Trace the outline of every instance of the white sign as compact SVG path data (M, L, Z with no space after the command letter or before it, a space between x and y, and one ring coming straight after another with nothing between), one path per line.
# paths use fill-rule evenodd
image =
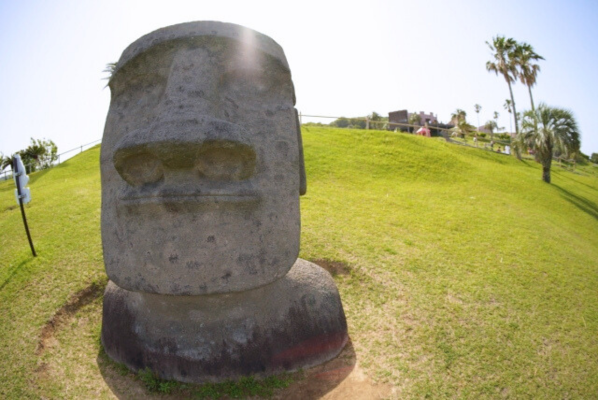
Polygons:
M26 170L21 159L19 155L15 155L13 159L16 159L16 168L13 172L13 177L18 188L20 187L21 195L18 194L18 190L19 189L15 189L15 197L18 205L19 203L19 196L24 204L28 204L31 200L31 196L30 189L26 186L29 181L29 177L26 173Z

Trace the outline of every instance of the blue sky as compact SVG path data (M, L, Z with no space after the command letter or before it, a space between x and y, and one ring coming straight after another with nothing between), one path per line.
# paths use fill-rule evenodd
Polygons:
M529 43L547 60L540 62L541 71L533 93L535 101L572 110L577 118L582 136L582 150L588 154L598 151L598 2L590 0L559 1L507 0L500 2L478 1L309 1L295 2L273 1L113 1L0 1L0 88L0 151L7 155L27 146L30 137L53 139L61 152L101 138L110 98L103 71L107 63L117 61L126 46L144 34L163 26L195 20L216 20L241 24L269 35L283 47L291 67L297 98L297 108L304 114L340 116L363 116L373 111L386 115L390 111L401 110L433 112L445 123L456 108L466 109L468 121L475 125L479 122L473 107L476 103L482 106L479 123L492 119L494 110L500 112L499 125L509 128L509 116L502 106L509 96L507 82L484 69L492 54L485 43L498 34ZM514 91L518 111L529 106L529 97L525 86L516 84Z

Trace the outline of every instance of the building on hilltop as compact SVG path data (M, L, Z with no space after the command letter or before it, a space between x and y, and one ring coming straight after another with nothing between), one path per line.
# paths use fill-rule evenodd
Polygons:
M451 129L454 125L438 123L437 115L432 112L427 114L421 111L417 114L419 117L418 125L423 126L427 125L431 130L431 136L447 136L440 130L435 128ZM398 111L393 111L388 113L389 120L388 129L392 130L396 129L413 131L413 128L407 125L411 125L409 121L413 113L410 113L406 110L400 110Z
M397 123L408 124L408 120L409 114L407 110L400 110L402 111L397 111L389 112L388 115L388 119L389 123Z
M408 124L410 118L413 113L410 113L406 110L402 110L398 111L394 111L388 113L390 123L401 123ZM420 120L419 125L432 124L437 124L438 122L436 114L431 113L427 114L422 111L418 113Z

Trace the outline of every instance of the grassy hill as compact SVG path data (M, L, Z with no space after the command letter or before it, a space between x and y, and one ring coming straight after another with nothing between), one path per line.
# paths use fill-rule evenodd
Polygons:
M598 390L598 228L598 176L595 167L578 167L574 173L554 166L551 185L542 182L540 164L486 151L448 144L443 141L390 132L308 127L303 128L309 193L301 199L302 222L301 257L315 261L332 271L342 295L356 360L371 379L393 386L393 397L468 398L595 398ZM98 146L50 170L32 174L30 184L33 199L26 209L38 257L32 258L14 197L12 181L0 182L0 360L0 398L105 398L114 396L113 377L120 372L108 364L99 346L101 291L106 280L103 268L99 223L100 211L99 152Z

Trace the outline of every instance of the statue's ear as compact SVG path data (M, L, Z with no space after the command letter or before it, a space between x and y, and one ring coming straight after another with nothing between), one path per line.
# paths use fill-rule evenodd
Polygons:
M299 194L302 195L306 194L307 188L307 184L305 167L303 150L303 146L300 125L298 113L297 109L293 109L295 110L296 121L297 139L299 151Z

